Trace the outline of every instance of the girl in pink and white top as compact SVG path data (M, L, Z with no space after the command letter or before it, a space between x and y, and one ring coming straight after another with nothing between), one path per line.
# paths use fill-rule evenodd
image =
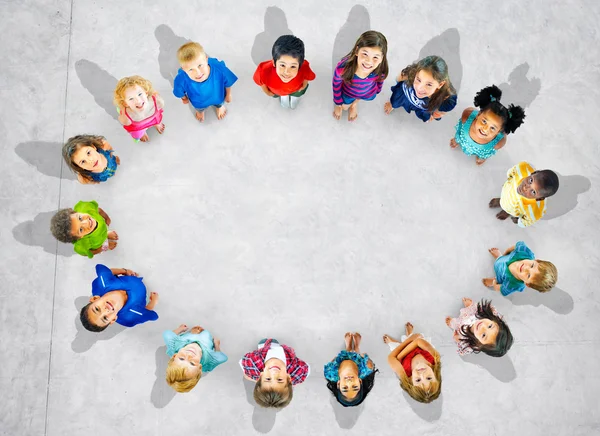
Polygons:
M483 300L475 305L471 299L467 298L463 298L464 307L457 318L446 317L446 323L450 328L454 330L454 339L458 346L458 354L462 356L467 354L483 352L493 357L501 357L510 349L513 343L513 337L507 324L503 321L502 317L491 304L491 301Z
M118 119L121 123L126 131L130 133L134 140L145 142L149 141L149 137L147 133L147 129L154 126L159 134L163 133L165 126L162 122L164 102L158 93L154 90L150 81L139 76L131 76L120 79L114 91L114 103L117 108L119 115Z
M348 121L354 121L357 117L357 106L358 100L373 100L381 92L383 83L387 76L389 71L387 57L387 41L384 35L375 31L367 31L359 37L350 53L340 60L335 69L332 82L334 102L336 106L333 115L337 120L341 118L343 110L348 110Z

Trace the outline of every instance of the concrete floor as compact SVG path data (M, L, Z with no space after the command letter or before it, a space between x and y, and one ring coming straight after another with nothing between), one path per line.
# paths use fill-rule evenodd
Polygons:
M598 229L600 224L598 123L600 94L597 38L600 4L593 0L565 2L369 1L357 6L351 1L186 1L168 5L163 1L0 1L2 34L0 86L2 127L0 190L4 205L1 219L0 356L0 435L173 435L184 431L207 435L246 435L269 432L276 435L591 435L600 433L596 391L600 390L599 361ZM77 312L88 297L96 263L138 270L150 290L160 292L159 320L130 330L114 326L101 335L82 331ZM479 89L494 82L504 90L503 102L525 105L528 119L501 151L482 167L448 146L457 117ZM223 59L238 76L227 118L219 122L211 112L202 126L171 93L175 49L186 39L201 41L210 55ZM332 119L331 67L369 27L383 32L389 40L390 78L376 101L360 104L356 123ZM236 361L268 334L290 345L313 367L310 379L296 388L292 405L276 414L255 409ZM440 122L426 125L399 110L386 117L382 111L395 75L410 62L432 52L446 57L459 97L458 109ZM443 362L443 396L431 405L418 405L404 394L386 363L387 347L380 341L383 333L398 334L409 319L439 347ZM202 379L192 394L175 394L163 381L166 358L160 332L183 323L200 323L220 339L230 361ZM486 201L499 194L506 170L522 159L560 173L562 190L550 200L547 218L527 230L496 220ZM283 110L251 81L257 62L268 59L273 39L289 31L302 38L317 78L295 112ZM517 341L508 355L500 359L458 356L443 317L457 314L462 296L490 297L507 320ZM508 299L495 295L479 283L494 270L488 247L506 248L522 238L540 258L552 260L559 269L559 286L546 296L530 290ZM73 254L72 247L54 242L47 227L55 209L74 205L79 199L95 199L110 214L121 239L117 249L91 260ZM361 331L364 347L381 370L372 393L362 407L341 410L326 389L321 367L338 352L346 330ZM110 100L116 79L136 73L148 77L166 100L166 133L147 144L133 143L118 123ZM105 134L123 161L114 179L99 186L83 186L61 165L60 146L66 138L79 133Z

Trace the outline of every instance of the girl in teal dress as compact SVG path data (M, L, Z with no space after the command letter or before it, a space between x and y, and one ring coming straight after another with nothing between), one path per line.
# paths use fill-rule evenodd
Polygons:
M324 366L324 375L327 381L327 387L339 403L345 407L357 406L363 402L373 387L375 375L378 371L372 361L366 353L360 354L360 343L362 338L359 333L351 333L349 332L345 334L345 350L341 351L333 360Z
M477 165L481 165L490 157L506 144L506 135L513 132L523 123L525 116L524 110L519 106L510 105L506 107L500 103L502 92L497 86L493 85L479 90L474 99L474 104L478 109L471 107L464 110L461 118L457 123L455 136L450 142L450 148L456 148L460 145L464 153L468 155L475 155Z

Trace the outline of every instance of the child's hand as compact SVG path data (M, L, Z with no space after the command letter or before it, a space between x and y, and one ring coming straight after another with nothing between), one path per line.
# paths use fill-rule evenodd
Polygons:
M216 337L213 342L214 342L214 345L215 351L221 351L220 348L220 339L216 339Z
M450 147L454 149L458 147L458 145L459 145L455 139L456 138L452 138L450 142Z
M154 292L151 292L150 295L149 299L150 301L148 305L145 307L149 310L153 310L155 306L158 302L159 301L159 297L158 293Z
M476 157L476 165L480 166L481 165L485 163L486 161L486 159L481 159L478 157Z
M108 243L108 250L114 250L117 246L117 241L113 240L109 240Z
M450 322L451 324L452 317L448 316L445 318L445 322L447 326L451 328Z
M113 230L114 231L109 231L107 234L107 238L110 240L118 240L119 238L117 232Z
M187 331L188 328L186 324L180 324L174 331L174 333L179 334L183 333L183 332Z
M86 178L81 175L82 174L77 174L77 178L80 183L85 184L98 184L100 183Z
M115 156L115 160L118 166L119 165L120 165L121 162L119 157L117 156Z
M481 280L485 287L491 287L495 285L495 279L491 278L485 278Z
M189 102L189 100L187 96L183 96L181 99L183 104L188 104Z
M473 302L472 299L464 297L462 300L463 303L465 307L467 307L471 306Z
M502 256L502 255L499 249L495 247L493 247L488 250L490 253L494 258L498 258L498 257Z
M132 276L137 277L139 276L137 272L128 269L124 269L124 275L128 276Z
M434 111L431 115L431 117L435 119L443 117L445 114L446 116L446 112L444 112Z
M198 334L205 330L204 329L204 328L200 326L195 326L191 328L191 333L196 334Z

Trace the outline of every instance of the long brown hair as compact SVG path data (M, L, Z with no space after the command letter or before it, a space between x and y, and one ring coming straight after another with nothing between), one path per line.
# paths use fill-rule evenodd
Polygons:
M97 135L76 135L78 136L71 137L63 147L62 152L65 162L73 172L79 174L84 178L90 181L93 180L91 176L91 172L80 167L72 160L72 156L76 151L85 146L90 146L95 148L99 153L102 148L104 137Z
M414 386L411 379L405 374L400 377L400 387L404 390L415 400L422 403L429 403L440 397L442 380L441 375L441 358L436 349L433 354L434 362L431 366L437 381L430 383L430 389L426 390L423 388Z
M448 97L457 93L451 82L449 76L448 67L444 59L438 56L428 56L415 63L409 65L402 70L401 75L406 77L405 82L408 86L412 87L417 73L422 70L425 70L431 74L436 81L440 82L445 82L443 86L434 93L429 99L427 107L427 111L431 113L437 110Z
M382 61L375 71L378 76L378 81L383 81L386 79L389 72L389 68L387 58L387 39L382 33L370 30L370 31L365 32L358 38L351 52L347 54L344 58L346 62L343 69L342 78L345 83L350 84L354 76L358 65L357 54L360 49L366 47L374 47L379 48L382 52Z

